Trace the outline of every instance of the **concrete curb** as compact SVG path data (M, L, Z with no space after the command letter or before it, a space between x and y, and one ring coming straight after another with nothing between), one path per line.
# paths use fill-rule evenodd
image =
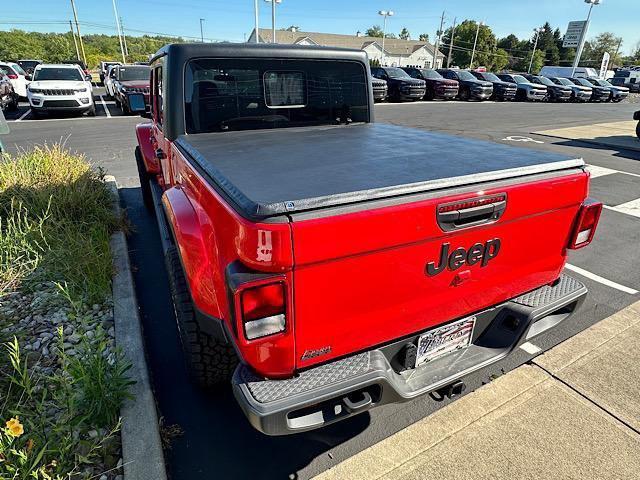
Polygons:
M122 425L121 429L123 466L125 479L136 480L167 480L157 413L145 356L141 322L139 316L127 246L126 237L120 230L111 236L110 245L113 257L113 296L116 343L122 350L126 358L132 365L129 374L136 383L130 388L134 398L126 402L121 409ZM114 196L113 210L120 212L117 184L114 176L106 176L105 181Z

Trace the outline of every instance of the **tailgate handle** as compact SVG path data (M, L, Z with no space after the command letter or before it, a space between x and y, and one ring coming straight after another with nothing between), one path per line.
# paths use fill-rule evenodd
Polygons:
M505 210L506 206L506 194L500 194L491 196L439 205L437 209L437 221L442 230L447 231L473 226L496 221L501 217Z

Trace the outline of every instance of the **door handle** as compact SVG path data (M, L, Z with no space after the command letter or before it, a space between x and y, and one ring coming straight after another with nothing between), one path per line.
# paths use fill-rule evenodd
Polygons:
M437 210L437 220L440 227L443 231L449 231L461 228L478 225L489 222L496 221L501 217L506 208L506 194L499 194L493 196L438 205Z

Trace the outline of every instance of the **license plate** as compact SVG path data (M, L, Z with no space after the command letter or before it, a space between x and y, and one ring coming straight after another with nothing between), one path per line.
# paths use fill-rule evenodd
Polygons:
M416 367L450 352L468 347L471 341L476 318L472 316L432 330L420 336L418 343L416 362Z
M143 94L129 94L129 104L131 112L145 112L145 103Z

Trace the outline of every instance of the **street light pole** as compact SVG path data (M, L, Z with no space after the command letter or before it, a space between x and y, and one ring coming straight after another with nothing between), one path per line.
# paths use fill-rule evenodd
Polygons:
M484 25L482 21L477 23L477 28L474 43L472 53L469 69L472 69L474 60L477 43L478 38L479 34L480 28Z
M384 67L385 59L385 45L386 29L387 17L395 15L394 14L394 12L390 10L389 11L383 10L379 10L378 14L384 17L383 24L382 50L382 63Z
M572 77L574 77L577 66L578 67L580 59L582 54L588 31L590 23L590 19L593 7L600 4L602 0L583 0L590 5L589 10L585 25L580 40L575 59L574 60L572 72Z
M272 43L276 43L276 4L281 4L283 0L264 0L268 3L271 3L272 17Z
M535 27L534 31L536 34L533 50L530 62L527 73L531 73L531 69L537 46L539 35L541 29Z
M198 19L200 20L201 40L201 43L204 43L203 26L203 22L206 20L202 18Z
M254 0L254 7L255 27L255 43L259 43L259 0Z

